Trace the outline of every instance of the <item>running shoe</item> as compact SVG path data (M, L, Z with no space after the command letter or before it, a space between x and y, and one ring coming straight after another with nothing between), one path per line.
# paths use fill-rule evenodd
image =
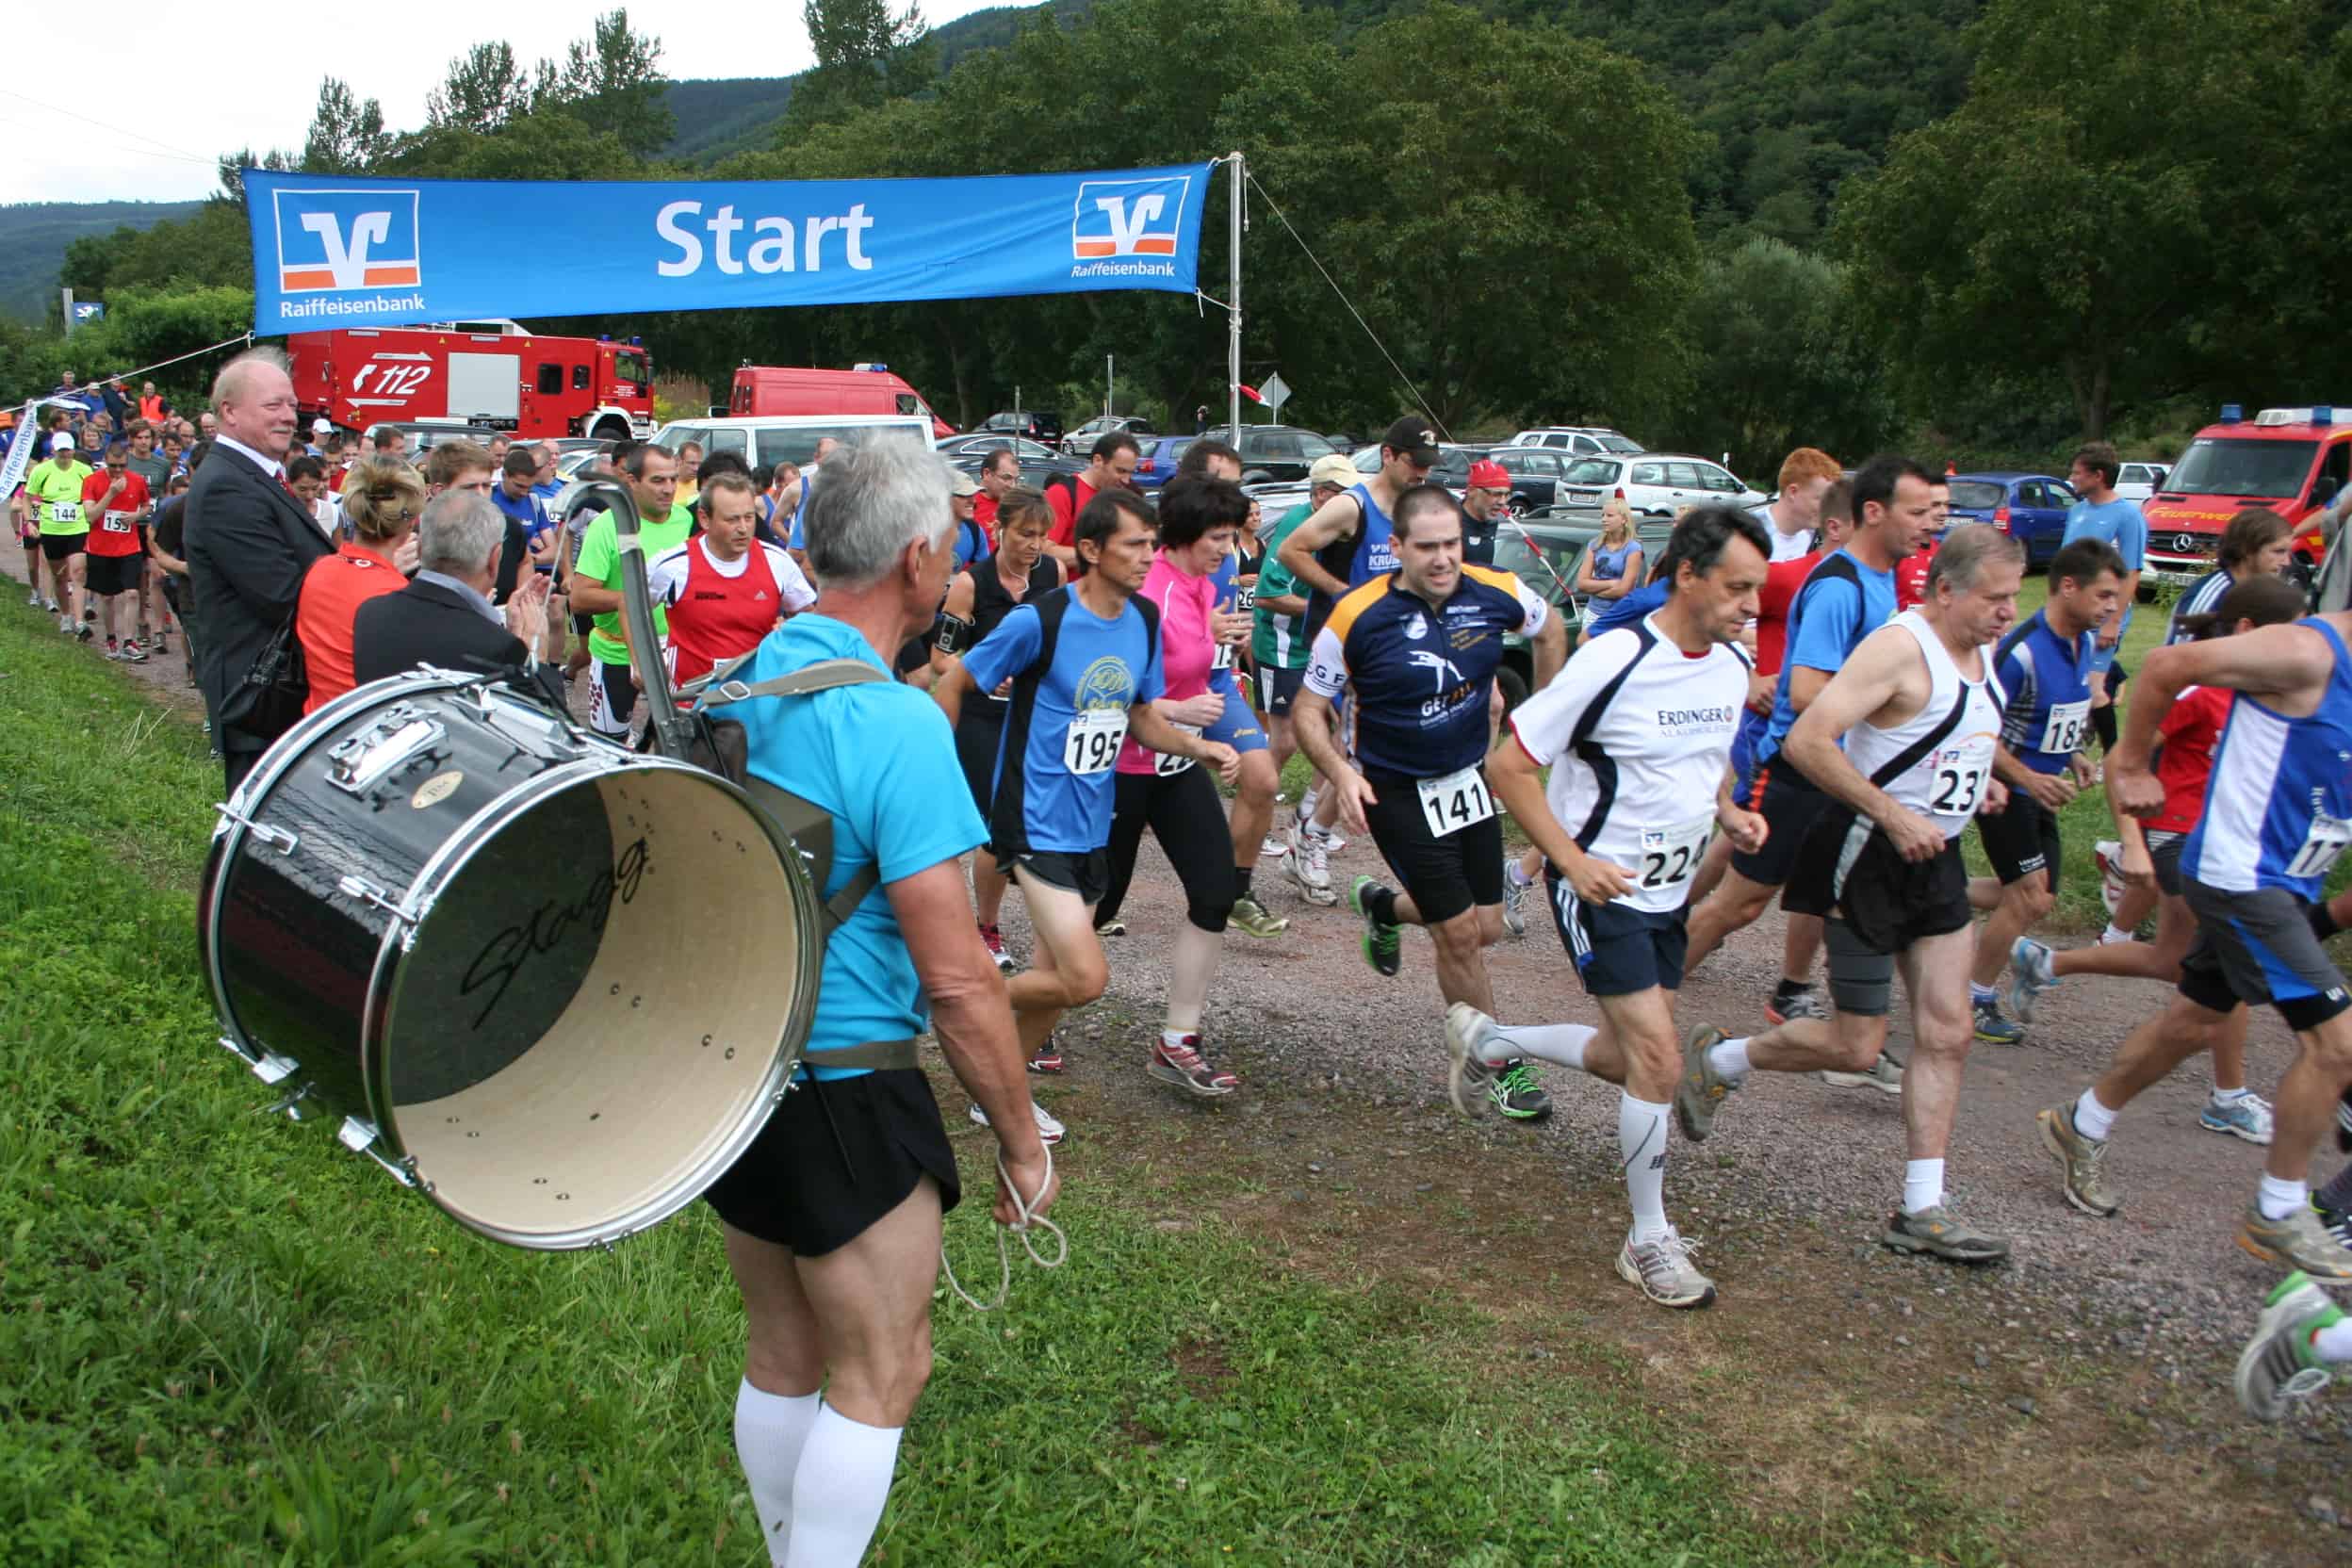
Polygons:
M1653 1302L1678 1309L1703 1308L1715 1300L1714 1282L1692 1266L1689 1255L1700 1243L1684 1240L1671 1225L1662 1236L1642 1244L1627 1240L1619 1252L1615 1266L1622 1278L1638 1286Z
M2010 1009L2020 1021L2032 1021L2039 996L2062 984L2054 972L2052 950L2046 944L2028 937L2019 937L2014 943L2010 954L2012 973L2007 998Z
M2101 895L2106 913L2112 919L2129 890L2121 872L2122 847L2119 841L2097 841L2094 846L2095 864L2101 879Z
M999 925L992 923L978 923L978 930L982 940L993 962L1001 972L1011 973L1016 967L1016 962L1004 948Z
M1290 844L1286 836L1280 833L1270 831L1262 838L1260 849L1260 859L1273 859L1282 858L1290 852Z
M38 608L43 603L37 589L28 594L28 606Z
M1049 1147L1060 1144L1067 1135L1066 1126L1032 1100L1031 1104L1040 1140ZM984 1127L990 1126L989 1119L980 1105L973 1103L969 1110L970 1119L974 1124Z
M1288 919L1274 917L1252 896L1245 896L1236 900L1229 915L1229 924L1244 934L1254 938L1268 939L1282 935L1288 928Z
M116 638L109 636L106 640L105 653L105 657L109 660L120 660L122 656L122 649Z
M1369 911L1367 897L1375 890L1389 890L1367 875L1358 875L1350 882L1348 897L1348 909L1364 921L1365 928L1361 944L1365 961L1383 976L1395 977L1400 970L1400 931L1396 924L1380 922Z
M1104 939L1121 937L1127 935L1127 929L1122 921L1115 918L1097 923L1095 930L1097 937Z
M1817 988L1811 986L1792 991L1784 987L1776 990L1765 1005L1764 1014L1771 1024L1776 1026L1800 1019L1827 1022L1832 1015Z
M1856 1072L1824 1069L1819 1075L1822 1082L1835 1086L1873 1088L1889 1095L1901 1095L1904 1067L1901 1060L1886 1050L1882 1051L1868 1071Z
M1240 1085L1237 1075L1213 1068L1199 1053L1197 1035L1185 1035L1181 1045L1171 1046L1163 1039L1153 1045L1148 1069L1152 1077L1202 1098L1219 1098L1232 1093Z
M2251 1091L2228 1102L2212 1096L2200 1111L2199 1124L2208 1131L2236 1136L2259 1146L2268 1146L2273 1139L2274 1115L2272 1105Z
M1488 1102L1488 1091L1498 1080L1504 1067L1489 1064L1479 1055L1480 1047L1497 1027L1490 1016L1463 1002L1451 1004L1446 1017L1445 1034L1449 1060L1448 1095L1456 1110L1464 1117L1476 1119Z
M2255 1206L2249 1206L2236 1236L2242 1249L2264 1261L2299 1269L2318 1279L2337 1281L2352 1280L2352 1251L2324 1226L2307 1202L2283 1218L2269 1219Z
M2042 1142L2062 1167L2065 1197L2076 1208L2099 1217L2112 1217L2121 1204L2105 1184L2102 1167L2109 1142L2086 1137L2076 1130L2072 1117L2073 1104L2070 1101L2036 1113Z
M1516 881L1517 857L1506 857L1502 885L1502 918L1505 928L1513 938L1524 938L1528 930L1521 904L1529 886Z
M87 643L92 641L96 634L94 627L88 618L76 629L69 626L69 629L74 631L80 642Z
M2023 1026L2002 1015L1997 999L1973 1002L1974 1037L1978 1040L1995 1044L2018 1045L2026 1036Z
M1694 1143L1704 1142L1710 1135L1713 1119L1723 1099L1739 1086L1717 1071L1707 1057L1710 1048L1727 1037L1722 1029L1704 1024L1690 1032L1686 1040L1683 1058L1684 1070L1674 1092L1674 1102L1677 1119L1686 1138Z
M150 641L150 652L155 653L165 653L169 652L168 632L156 631Z
M94 624L98 618L98 613L94 604L86 604L82 618L84 622Z
M1552 1102L1531 1066L1524 1060L1514 1060L1506 1067L1489 1087L1489 1098L1501 1115L1511 1119L1540 1120L1548 1118L1552 1110Z
M42 602L48 613L60 613L60 605L53 598L44 598Z
M1950 1261L1971 1264L1997 1262L2009 1256L2010 1243L1982 1232L1951 1215L1941 1203L1911 1215L1897 1210L1880 1239L1883 1245L1899 1251L1931 1255Z
M121 657L124 662L148 662L150 655L136 640L129 640L123 645Z
M2311 1207L2323 1227L2341 1243L2352 1249L2352 1213L2330 1208L2318 1194L2313 1194L2310 1200Z
M2343 1321L2344 1313L2310 1277L2300 1272L2290 1274L2271 1290L2253 1333L2235 1364L2234 1385L2242 1407L2250 1418L2274 1424L2284 1417L2292 1402L2320 1392L2331 1380L2331 1373L2319 1358L2311 1340L2318 1331Z
M1288 832L1289 853L1283 862L1285 872L1309 904L1328 906L1337 903L1337 893L1331 885L1328 863L1328 841L1319 836L1304 832L1295 825Z
M1064 1071L1066 1064L1056 1037L1050 1037L1028 1060L1026 1066L1030 1072L1043 1074L1057 1074Z
M65 636L74 636L77 629L76 626L70 615L60 614L58 631Z

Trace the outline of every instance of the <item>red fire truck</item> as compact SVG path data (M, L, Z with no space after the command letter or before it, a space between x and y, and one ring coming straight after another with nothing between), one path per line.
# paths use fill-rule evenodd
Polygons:
M347 329L291 335L287 340L297 398L304 420L323 415L339 427L357 432L390 421L451 420L514 433L518 437L649 437L653 431L650 358L638 340L538 335L510 319L383 329Z
M2352 413L2352 407L2322 404L2262 409L2249 423L2238 404L2224 404L2220 421L2198 432L2153 496L2142 504L2148 531L2147 579L2186 584L2213 568L2222 531L2243 507L2278 511L2295 529L2290 571L2306 583L2312 581L2328 549L2320 531L2320 514L2352 481L2352 424L2338 416Z

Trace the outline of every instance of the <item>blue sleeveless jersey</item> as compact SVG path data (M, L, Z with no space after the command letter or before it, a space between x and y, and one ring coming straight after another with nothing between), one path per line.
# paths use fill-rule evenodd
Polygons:
M2314 618L2296 623L2326 637L2335 660L2325 696L2312 716L2289 719L2244 693L2236 695L2213 756L2204 813L2183 848L2183 874L2209 887L2234 893L2278 887L2308 902L2317 900L2327 873L2352 841L2352 667L2344 641L2327 622Z

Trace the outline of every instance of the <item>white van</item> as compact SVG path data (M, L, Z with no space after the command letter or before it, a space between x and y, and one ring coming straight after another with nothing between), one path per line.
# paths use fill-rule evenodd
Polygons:
M706 456L716 451L735 451L753 469L787 462L804 466L812 459L819 440L829 435L851 447L888 437L906 439L928 451L934 441L931 421L919 416L724 416L676 420L662 427L651 443L675 454L688 440L699 443Z

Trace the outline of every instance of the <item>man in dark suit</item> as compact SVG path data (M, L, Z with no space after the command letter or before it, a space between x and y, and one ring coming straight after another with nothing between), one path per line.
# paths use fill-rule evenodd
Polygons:
M282 357L270 351L254 351L234 358L220 372L211 394L219 429L210 460L198 470L184 502L185 561L204 634L196 649L196 672L232 792L269 745L300 716L302 693L270 692L247 679L295 612L303 580L313 562L334 551L308 512L285 487L283 464L299 422L295 394Z
M564 696L557 666L538 664L533 654L546 633L548 577L533 572L501 610L490 601L504 552L507 519L490 500L472 490L448 490L428 503L418 526L419 571L406 589L368 600L360 607L354 624L354 676L361 684L429 664L466 673L511 668L523 672L517 686L562 708Z

